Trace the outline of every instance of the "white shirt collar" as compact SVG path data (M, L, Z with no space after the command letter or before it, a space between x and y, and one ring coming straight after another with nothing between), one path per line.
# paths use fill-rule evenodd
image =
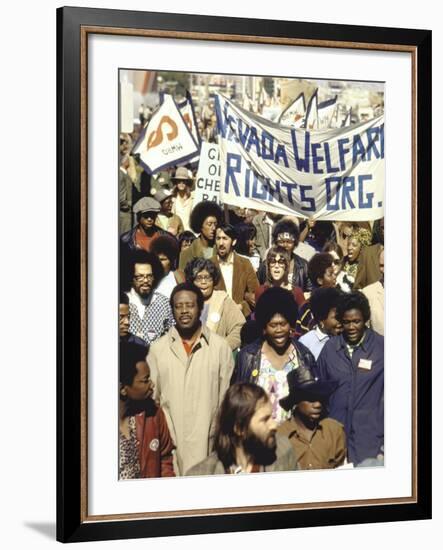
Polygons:
M329 338L328 334L324 333L317 325L315 328L315 332L319 341L323 341L325 339L329 339Z

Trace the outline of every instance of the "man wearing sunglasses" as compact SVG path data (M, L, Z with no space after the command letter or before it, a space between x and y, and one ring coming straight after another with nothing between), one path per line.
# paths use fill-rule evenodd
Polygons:
M137 224L130 230L122 234L120 242L121 246L121 256L127 254L139 249L149 251L154 240L159 236L166 233L165 231L156 226L156 220L161 208L160 203L152 197L144 197L135 204L133 211L136 216Z

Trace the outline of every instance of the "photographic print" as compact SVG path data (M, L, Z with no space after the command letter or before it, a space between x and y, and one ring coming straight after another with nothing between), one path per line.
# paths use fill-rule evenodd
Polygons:
M120 107L119 227L120 231L120 398L119 479L131 478L383 466L384 460L384 238L385 135L383 83L243 75L221 75L123 69L119 71Z

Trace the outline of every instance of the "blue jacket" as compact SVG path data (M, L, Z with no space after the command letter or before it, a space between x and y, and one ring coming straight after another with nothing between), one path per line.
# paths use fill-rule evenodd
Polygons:
M342 335L333 337L326 343L317 360L320 379L333 380L340 383L329 399L329 416L342 423L345 427L349 461L357 464L368 458L375 458L384 444L384 337L370 329L366 329L365 337L361 345L353 351L352 359L348 352L345 341Z
M233 375L231 380L231 384L238 382L248 382L256 384L260 373L261 355L261 348L263 341L258 339L240 350L237 356ZM305 346L293 338L292 343L297 353L299 364L309 369L314 373L316 368L316 363L313 355Z

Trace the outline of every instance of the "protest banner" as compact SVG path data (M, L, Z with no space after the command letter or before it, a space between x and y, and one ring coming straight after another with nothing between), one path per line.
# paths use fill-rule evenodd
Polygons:
M154 174L166 167L189 161L198 153L199 147L172 96L165 95L163 102L145 127L131 153L140 155L141 163L148 173Z
M221 201L227 204L289 215L308 217L320 220L355 221L375 220L383 217L384 183L385 174L384 153L384 117L380 116L369 121L344 128L318 130L298 129L278 124L246 111L219 93L216 98L216 107L221 163Z
M279 123L282 124L299 128L303 125L306 112L305 97L303 92L298 95L296 99L285 108L282 112L278 120Z
M221 171L220 160L220 149L217 144L202 142L200 156L198 171L196 177L194 196L194 204L203 201L212 201L221 204L220 195L220 175Z

